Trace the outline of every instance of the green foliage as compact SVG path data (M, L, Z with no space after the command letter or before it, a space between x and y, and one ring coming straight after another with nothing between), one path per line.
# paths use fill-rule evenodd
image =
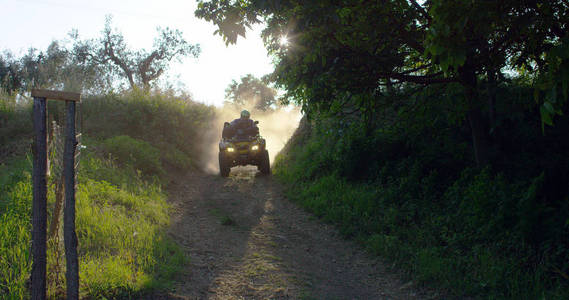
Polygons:
M214 24L227 43L234 43L238 36L243 36L247 27L264 21L266 27L262 34L267 48L275 57L276 67L270 78L280 87L286 90L285 98L301 104L305 113L349 111L366 115L380 112L385 104L396 106L410 97L389 97L403 91L415 95L426 86L460 85L463 101L446 102L447 110L455 112L455 119L462 119L465 112L471 127L473 155L478 166L486 165L494 149L489 149L490 131L494 126L494 92L499 84L508 84L508 76L502 70L526 70L530 78L539 79L533 82L542 110L532 112L541 115L544 124L552 124L554 116L561 114L567 97L567 66L566 25L569 21L569 7L565 1L556 0L537 3L511 0L489 2L452 0L412 1L400 0L378 2L322 1L200 1L195 15ZM289 37L290 45L284 46L279 42L283 36ZM417 107L427 106L423 101ZM517 78L517 73L507 72ZM564 98L559 97L564 90Z
M547 53L546 59L548 63L545 72L537 80L535 95L535 100L541 103L540 112L542 123L542 131L544 125L548 125L553 126L553 117L563 115L563 108L569 97L569 37L565 37Z
M25 299L28 295L27 284L31 270L31 260L29 249L29 244L31 240L31 225L30 221L32 192L30 168L31 170L31 163L29 159L21 158L9 162L5 165L0 167L0 258L0 293L14 299Z
M527 88L516 86L498 88L496 144L494 167L473 168L469 159L468 130L454 128L456 113L447 111L444 101L461 101L450 89L428 90L419 97L409 99L409 105L400 104L396 111L377 119L371 129L363 117L348 119L321 115L311 122L312 129L300 131L275 160L274 173L288 187L287 196L327 222L335 223L345 236L354 238L374 253L391 259L419 281L444 287L450 295L458 297L471 296L485 298L566 298L568 284L564 276L569 272L569 265L566 260L569 211L567 181L569 177L569 164L563 153L568 153L569 143L561 142L569 127L568 118L560 118L556 127L548 130L546 136L541 135L539 118L532 117L536 107ZM417 111L414 101L425 101L430 104ZM524 113L519 107L531 107L532 111Z
M156 81L168 70L172 60L179 60L185 56L198 57L201 51L199 44L190 44L185 40L182 32L176 29L164 28L157 28L157 35L151 50L140 49L136 50L128 47L122 34L112 27L111 17L108 17L100 37L96 39L81 40L76 29L71 31L67 40L53 41L43 52L31 47L22 57L15 57L10 51L4 51L0 56L0 88L2 92L23 94L34 88L41 88L71 91L93 94L104 93L115 90L138 89L149 91L151 87L157 87Z
M32 135L31 102L21 99L17 101L15 97L0 92L0 162L9 157L16 156L20 156L28 150L27 145L31 139Z
M132 91L121 94L89 98L82 102L81 107L83 118L83 132L90 137L102 140L112 138L119 135L124 135L136 140L148 143L153 147L159 150L161 163L165 166L182 169L186 169L192 166L203 157L201 141L205 135L209 123L212 119L214 113L212 108L192 101L187 97L179 97L172 94L159 92L145 93L141 91Z
M0 58L0 89L10 94L24 94L25 91L29 91L33 88L62 89L69 91L83 91L104 90L104 86L109 83L107 75L102 67L92 64L86 64L85 57L76 51L80 49L69 47L66 41L52 41L46 49L41 52L34 48L29 48L27 52L20 57L15 57L10 51L4 51Z
M79 41L75 36L74 50L77 57L82 58L84 63L106 69L108 73L115 75L106 77L111 80L127 82L131 89L142 89L149 92L152 83L168 70L171 61L189 55L197 58L201 51L199 44L190 44L185 40L181 31L176 29L164 28L157 28L158 34L154 41L153 49L149 51L142 49L137 50L129 49L122 34L116 28L112 28L112 17L107 16L104 29L99 39Z
M167 200L158 185L146 183L137 177L136 173L127 169L117 169L95 157L86 157L85 172L81 169L81 174L97 174L102 170L108 171L110 167L118 175L114 178L134 178L134 185L129 189L124 189L107 182L88 178L81 182L78 189L77 232L80 243L80 252L85 253L84 259L80 262L82 266L80 275L84 280L85 294L93 296L98 295L108 297L131 296L143 290L161 287L173 278L171 269L180 270L185 260L179 249L173 246L162 231L169 221ZM107 276L101 276L101 272L107 272Z
M272 110L277 106L276 95L276 90L268 86L264 80L256 78L251 74L242 77L240 82L233 80L232 82L225 91L226 103L230 104L238 109L254 109L262 111Z
M236 224L235 220L234 220L228 215L224 212L218 209L212 209L208 212L217 218L218 218L221 225L228 226L232 226Z
M177 272L181 270L187 261L181 250L166 235L164 229L169 223L169 207L166 201L166 196L159 185L144 181L130 168L118 168L110 161L98 158L91 153L84 151L81 163L77 196L77 218L76 223L79 242L79 255L81 286L80 291L82 297L100 298L135 297L146 291L168 288ZM29 251L31 200L32 196L30 172L31 166L30 159L18 159L0 167L0 252L0 292L10 298L26 298L28 294L27 285L31 268ZM48 269L52 270L58 261L54 256L54 249L50 247L49 251ZM50 193L48 199L49 207L53 207L54 195ZM52 280L64 281L63 274L57 279L50 273ZM59 292L57 288L49 290L54 295Z
M178 168L184 170L192 167L196 167L189 155L176 148L170 148L161 151L163 153L162 158L163 162L170 167ZM193 152L192 156L199 156L198 154L194 153Z
M81 148L77 195L77 233L79 240L79 251L81 286L80 291L82 298L137 298L148 291L169 289L174 278L187 263L187 259L177 245L167 237L165 229L169 224L169 207L160 184L164 178L166 168L177 167L185 170L201 157L200 139L213 113L212 108L166 93L145 93L136 91L123 94L84 99L79 108L79 130L83 133L81 144L87 148ZM0 107L0 140L14 142L14 150L9 142L1 145L0 184L0 283L0 293L10 298L26 298L29 293L28 286L31 264L29 249L30 239L31 177L31 158L22 159L22 153L28 153L31 128L30 107L27 103L17 103L13 98L3 95ZM51 240L48 247L48 276L50 297L60 297L65 286L62 254L63 246ZM53 210L54 194L51 189L48 195L48 214ZM60 116L60 107L51 105L50 110L57 120Z
M160 159L160 151L145 141L138 140L125 135L120 135L104 140L102 143L105 151L117 162L141 171L147 175L160 177L164 175L164 171Z

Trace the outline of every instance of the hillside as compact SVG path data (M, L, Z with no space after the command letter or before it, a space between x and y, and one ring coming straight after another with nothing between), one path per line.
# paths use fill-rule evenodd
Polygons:
M82 132L79 161L77 195L77 229L80 272L80 294L82 298L133 298L157 290L167 289L188 261L188 257L166 232L169 226L172 209L165 190L173 173L196 167L200 157L197 145L186 141L200 138L202 127L214 114L210 107L167 94L127 92L119 95L86 98L79 106L78 130ZM2 95L0 101L0 140L0 229L0 294L9 298L24 299L29 297L31 214L32 186L31 175L31 106L29 100ZM48 297L63 298L65 289L65 266L62 228L61 213L57 214L57 188L61 177L61 166L57 143L62 137L57 128L50 126L50 146L51 175L48 181ZM55 121L62 127L63 103L49 102L50 125Z
M323 114L313 115L311 120L304 118L298 130L277 158L274 166L275 174L285 186L286 196L323 220L338 227L343 236L356 240L371 252L393 261L421 283L430 286L435 284L457 297L505 298L509 299L530 298L562 299L567 297L569 266L566 257L569 246L566 238L569 233L569 162L565 154L569 151L566 135L569 130L569 117L559 117L554 126L543 129L535 111L520 111L512 118L511 112L534 100L516 86L504 86L499 89L497 101L504 111L498 111L501 125L494 130L491 164L476 166L467 127L445 113L444 104L436 104L418 113L411 104L400 104L396 113L378 115L370 129L362 118Z
M531 1L430 0L350 1L198 1L192 10L195 17L209 23L228 48L246 38L252 30L260 34L265 52L273 65L270 74L247 74L227 85L223 110L195 102L189 88L167 76L172 61L199 57L202 48L177 29L159 28L152 49L133 49L108 16L98 38L85 39L72 30L68 40L53 41L44 51L32 48L24 55L4 51L0 56L0 294L26 299L29 287L30 258L31 140L31 100L27 96L32 88L81 91L86 96L78 111L81 136L77 215L83 298L318 298L569 299L569 2L565 0ZM57 128L51 121L63 121L63 106L50 101L50 170L48 204L51 227L48 264L50 298L65 297L61 237L56 227L62 191ZM223 124L242 113L257 121L267 141L218 143ZM184 68L201 79L213 74L226 75L233 63L221 63L223 55L204 47L207 66ZM268 156L274 177L257 176L255 169L226 167L245 160L248 151L263 155L253 160L269 175ZM253 65L265 58L250 50L234 62Z

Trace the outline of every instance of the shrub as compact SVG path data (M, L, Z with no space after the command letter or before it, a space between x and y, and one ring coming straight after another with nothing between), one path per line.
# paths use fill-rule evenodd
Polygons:
M29 160L22 158L10 161L4 166L0 166L0 258L0 294L5 295L9 298L18 299L25 299L28 295L27 284L31 270L31 259L29 249L31 238L31 225L30 221L32 192L31 179L30 173L31 165Z
M125 135L137 140L144 141L160 150L162 160L172 167L184 168L191 165L191 161L198 161L203 157L200 144L214 115L214 111L212 107L197 103L188 98L178 97L171 94L156 92L146 93L137 90L116 94L88 98L82 102L81 107L83 118L83 132L92 138L104 140L120 135Z
M164 173L160 158L160 151L145 141L138 140L125 135L120 135L104 140L102 143L106 152L111 155L114 161L122 165L131 167L136 170L140 170L143 174L153 176L162 176Z
M76 229L79 242L78 247L81 283L80 290L81 298L138 298L142 293L158 289L168 289L174 277L187 263L187 259L179 247L166 236L165 228L169 223L169 207L166 201L166 196L158 184L146 181L131 168L119 168L110 161L97 157L88 150L82 150L77 193L77 210ZM28 285L31 268L31 260L29 251L31 226L30 221L32 192L30 172L31 159L12 160L0 167L0 258L0 294L8 298L23 299L29 294ZM62 253L56 254L55 243L48 243L49 297L61 295L65 285L63 273L54 273L55 265L63 263ZM48 195L48 214L53 209L54 195L51 191ZM58 245L59 252L63 249L63 245Z
M409 115L394 126L381 123L374 128L366 128L363 122L354 121L350 124L334 118L314 121L309 136L294 137L275 160L274 173L287 187L287 196L323 220L337 225L341 233L362 242L371 252L391 259L420 282L440 285L451 295L457 297L472 296L486 298L569 298L567 286L569 239L569 208L568 193L569 167L566 156L569 145L561 134L569 129L569 121L560 120L546 137L525 123L510 128L512 135L502 137L496 145L510 145L511 155L488 168L473 167L466 139L462 128L452 129L438 110L431 110L437 116ZM521 147L512 151L511 140ZM504 154L494 153L494 158ZM432 120L424 124L420 120Z
M31 113L32 109L31 102L24 99L17 100L12 96L8 96L0 92L0 163L12 157L21 156L28 151L32 136L33 128Z

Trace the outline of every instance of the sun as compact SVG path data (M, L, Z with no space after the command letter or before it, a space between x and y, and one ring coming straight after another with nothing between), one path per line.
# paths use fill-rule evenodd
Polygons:
M286 36L282 36L279 41L280 45L283 46L288 46L289 44L289 40L287 36L285 35Z

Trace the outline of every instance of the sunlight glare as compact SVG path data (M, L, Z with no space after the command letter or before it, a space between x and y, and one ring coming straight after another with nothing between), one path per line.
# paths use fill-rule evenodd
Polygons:
M288 38L287 36L283 36L281 37L279 42L281 46L288 46L289 42Z

